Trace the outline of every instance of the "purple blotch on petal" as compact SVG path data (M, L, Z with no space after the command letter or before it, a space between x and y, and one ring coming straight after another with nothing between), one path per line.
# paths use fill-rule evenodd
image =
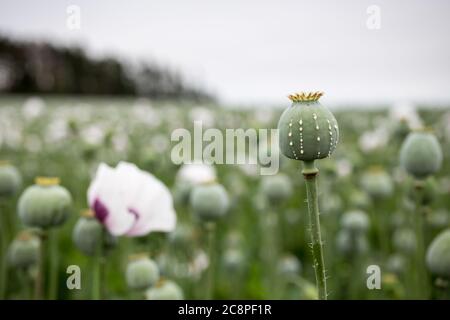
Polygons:
M104 222L107 217L109 213L109 212L106 206L97 198L96 198L93 205L93 209L95 213L95 217L102 223Z
M128 211L135 217L135 221L139 220L140 215L139 214L137 210L133 208L128 208Z

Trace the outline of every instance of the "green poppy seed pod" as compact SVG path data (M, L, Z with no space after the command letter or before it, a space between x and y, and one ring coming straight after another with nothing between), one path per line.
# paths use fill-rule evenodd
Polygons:
M363 174L361 178L361 184L364 190L374 199L382 199L388 197L392 194L393 190L393 183L391 177L380 167L374 166L376 167L371 167L368 171Z
M74 227L72 237L73 241L76 246L82 253L86 255L91 256L95 255L100 249L107 250L113 247L116 243L116 238L110 234L103 226L94 216L93 212L89 210L85 210L82 214L83 215L77 222ZM99 248L100 244L104 247Z
M69 216L72 203L72 199L70 193L63 187L59 185L59 178L38 177L36 180L36 184L27 188L20 197L18 203L18 213L23 223L29 226L36 227L44 229L61 225L66 221Z
M126 271L126 281L129 288L137 290L143 290L148 288L156 284L159 279L160 274L159 269L157 265L154 261L150 259L144 254L138 254L130 257L130 261L127 266Z
M20 233L18 237L12 242L9 248L8 254L9 262L10 266L17 268L22 268L24 269L36 265L39 259L39 254L40 242L38 237L34 236L29 232L24 232Z
M411 131L410 128L408 121L405 119L401 119L395 125L393 132L393 136L396 140L397 141L403 141Z
M328 109L318 102L319 98L323 95L319 92L314 93L301 93L288 96L293 103L289 108L285 110L281 116L278 124L280 148L281 152L287 157L292 159L306 161L311 161L324 158L330 156L336 148L339 138L339 131L337 122L334 116Z
M17 193L17 192L21 186L22 182L21 176L18 170L12 165L5 161L0 161L0 197L8 197L13 195Z
M349 257L352 256L367 253L369 246L368 242L366 238L363 234L359 234L353 233L346 229L342 229L337 233L336 243L338 251L344 255Z
M229 207L229 200L227 192L223 186L215 182L210 182L195 186L191 193L190 198L190 202L193 212L196 216L202 220L209 221L214 221L225 215Z
M426 216L428 224L432 229L437 230L443 229L449 225L450 225L450 215L448 211L444 209L439 209L441 210L434 211L430 213L430 214Z
M369 227L370 224L369 219L366 213L362 211L358 210L354 210L344 214L341 219L341 224L342 228L349 231L349 232L358 233L362 233L366 232Z
M296 256L292 255L286 255L279 260L277 268L280 275L287 276L285 277L293 276L297 276L301 273L302 269L302 265L300 261Z
M151 288L146 291L146 296L147 300L183 300L184 298L183 291L175 282L167 280L161 280L156 286Z
M416 242L417 244L416 236L414 231L408 228L403 228L395 231L393 237L393 245L396 250L402 253L409 254L413 254L416 250Z
M418 179L423 179L437 172L441 167L443 159L442 149L435 135L429 131L424 130L420 131L416 131L409 134L403 144L400 151L400 162L402 167L411 175Z
M364 192L358 189L354 189L356 190L351 191L349 200L352 207L360 209L365 209L369 207L371 202L371 201L368 195Z
M322 208L323 212L319 213L322 215L323 214L328 216L329 215L333 215L338 214L342 212L343 203L341 198L339 195L331 193L326 196L328 197L323 197L319 199L320 207Z
M224 252L223 259L223 264L226 270L230 272L236 272L240 270L244 263L245 259L245 258L241 250L236 248L229 248Z
M388 259L386 263L386 266L388 271L396 274L400 274L404 272L406 267L406 263L407 263L404 256L400 254L392 254Z
M264 195L268 201L272 205L278 205L287 199L291 196L293 191L292 188L292 184L290 180L286 175L282 174L278 174L276 175L266 176L262 179L261 186L261 190Z
M450 279L450 229L447 229L439 234L432 242L429 246L427 251L426 260L427 265L429 270L434 274L445 279Z

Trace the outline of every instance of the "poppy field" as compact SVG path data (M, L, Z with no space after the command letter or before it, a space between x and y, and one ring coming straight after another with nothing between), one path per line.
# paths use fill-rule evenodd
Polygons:
M0 213L1 241L0 299L301 299L450 299L450 109L406 104L351 108L327 106L326 97L314 93L292 95L283 106L245 108L178 101L157 101L129 98L0 97ZM173 140L173 131L182 128L193 134L195 122L201 122L204 131L211 128L224 134L228 129L279 130L279 138L256 136L256 149L278 163L274 174L261 174L261 169L271 166L247 155L245 163L211 164L207 161L184 164L173 160L174 149L179 142ZM202 147L208 146L208 139L202 137ZM223 154L230 152L225 145Z

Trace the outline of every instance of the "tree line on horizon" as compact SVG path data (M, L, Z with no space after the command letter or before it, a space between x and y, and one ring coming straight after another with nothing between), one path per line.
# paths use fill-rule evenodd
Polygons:
M201 88L189 83L177 72L156 64L144 63L137 66L122 62L112 57L97 59L89 57L81 47L60 47L44 42L16 41L0 35L0 93L21 94L59 94L82 95L118 95L141 96L157 99L213 100L213 96Z

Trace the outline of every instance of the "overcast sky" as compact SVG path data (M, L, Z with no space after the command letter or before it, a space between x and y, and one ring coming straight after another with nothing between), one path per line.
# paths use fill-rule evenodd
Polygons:
M52 40L57 43L80 43L93 55L113 54L131 61L155 60L178 69L184 74L210 89L226 102L239 103L279 103L285 101L287 94L300 90L321 90L326 92L324 98L331 102L364 102L401 101L450 102L450 0L395 0L377 1L355 0L328 1L272 0L228 0L224 1L202 0L86 0L60 1L44 0L34 1L18 0L10 1L0 0L0 33L19 38ZM78 5L81 10L81 30L71 30L66 26L67 16L66 10L69 5ZM366 11L370 5L377 5L381 11L380 29L368 29L366 20L373 16Z

